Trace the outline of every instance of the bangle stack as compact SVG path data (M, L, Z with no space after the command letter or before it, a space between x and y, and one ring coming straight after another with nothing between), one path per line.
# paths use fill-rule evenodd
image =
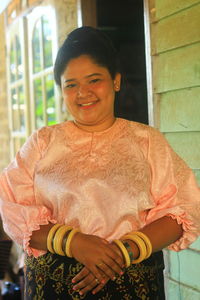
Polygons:
M123 255L125 263L126 263L126 267L129 267L131 264L130 256L128 251L123 242L119 240L118 241L117 239L113 241L120 249Z
M70 248L72 240L75 234L81 230L77 229L73 229L73 227L65 225L57 224L55 224L50 230L47 237L47 247L48 251L54 254L59 254L57 255L72 257L71 251Z
M151 255L152 251L152 245L149 239L144 233L137 231L138 232L133 232L124 236L123 236L121 240L115 240L113 241L120 249L123 255L126 266L127 267L128 267L132 264L136 264L141 262L146 259ZM131 246L128 242L128 240L132 241L136 244L139 249L139 257L135 260L134 257Z
M134 242L137 246L139 249L139 256L138 258L131 261L134 265L135 264L139 263L146 259L151 255L152 251L152 245L149 239L144 233L137 231L135 232L133 232L122 237L122 240L125 241L130 240Z
M141 238L142 238L142 239L144 242L146 246L146 248L147 254L146 259L149 258L152 253L152 245L148 237L143 233L139 231L135 231L137 232L132 232L132 234L135 234Z

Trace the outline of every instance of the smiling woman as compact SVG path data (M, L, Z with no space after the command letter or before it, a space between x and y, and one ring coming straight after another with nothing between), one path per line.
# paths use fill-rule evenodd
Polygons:
M115 121L114 112L114 108L115 92L120 91L121 75L119 71L120 67L117 53L110 40L102 32L98 31L98 36L96 30L92 30L89 26L84 28L75 30L68 38L58 52L54 70L56 83L61 86L63 98L66 104L68 109L74 118L77 125L88 131L100 131L106 129L112 125Z
M119 90L120 84L120 74L117 73L113 80L108 70L95 62L93 58L87 55L82 55L77 58L71 59L61 77L61 84L63 97L68 109L73 116L76 123L80 128L83 128L88 131L101 131L110 127L115 122L114 111L114 106L115 92Z
M121 89L121 77L117 54L110 41L101 31L90 27L81 27L71 32L58 52L54 68L55 79L61 89L64 100L74 120L46 127L34 132L18 153L15 160L5 169L0 178L0 210L6 231L11 238L23 246L27 254L25 273L26 282L25 299L61 299L96 299L165 300L163 273L164 265L162 249L168 246L171 250L179 251L189 246L198 236L200 232L199 214L200 210L200 192L192 172L182 159L173 151L161 133L150 126L115 117L114 110L115 94Z

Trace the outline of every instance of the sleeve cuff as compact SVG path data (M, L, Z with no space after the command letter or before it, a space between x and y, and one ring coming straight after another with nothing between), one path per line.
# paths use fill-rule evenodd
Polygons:
M47 251L35 249L35 248L30 247L30 239L33 231L39 230L41 225L46 225L50 223L56 224L57 222L57 220L53 219L49 216L45 217L36 223L32 224L30 224L29 229L29 231L24 236L23 245L24 251L29 255L27 256L32 256L37 257L43 255L47 253Z
M182 224L183 231L183 235L178 240L167 247L170 250L176 251L177 252L184 249L188 248L188 246L196 240L199 235L198 230L194 224L189 218L186 214L187 213L183 213L180 215L176 215L170 214L166 215L169 216L176 220L178 224Z

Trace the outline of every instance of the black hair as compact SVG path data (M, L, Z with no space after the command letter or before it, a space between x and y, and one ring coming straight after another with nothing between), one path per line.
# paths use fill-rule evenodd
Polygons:
M107 68L113 80L117 72L120 72L118 56L117 52L111 41L109 37L100 30L89 26L84 26L74 30L69 34L60 48L57 54L54 66L54 77L57 84L61 87L61 77L67 65L71 59L79 57L81 55L88 55L99 65Z

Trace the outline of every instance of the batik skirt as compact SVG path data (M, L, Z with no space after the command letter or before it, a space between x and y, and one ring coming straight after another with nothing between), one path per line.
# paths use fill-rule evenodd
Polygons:
M118 276L115 281L109 280L102 290L94 295L90 292L84 295L79 295L78 291L73 290L72 278L81 271L83 265L73 259L52 254L48 252L48 253L38 258L30 257L26 257L25 264L25 300L66 300L70 299L99 300L116 300L120 299L133 300L165 300L164 289L164 281L163 276L164 264L162 251L155 253L148 259L138 264L134 264L127 268L122 276Z

